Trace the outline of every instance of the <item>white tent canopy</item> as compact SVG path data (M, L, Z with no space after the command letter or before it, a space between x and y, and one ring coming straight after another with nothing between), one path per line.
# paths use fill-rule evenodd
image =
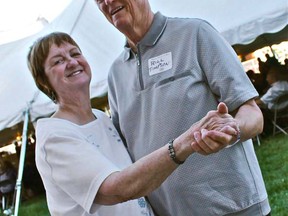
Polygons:
M23 113L31 102L30 116L32 121L41 116L47 115L53 112L56 107L52 101L45 95L38 90L30 73L27 67L26 58L29 48L37 38L50 32L57 31L61 31L69 33L77 41L86 57L90 63L93 73L91 89L91 97L96 97L105 94L107 91L106 77L109 65L113 59L119 54L120 48L124 41L124 37L119 33L111 25L107 24L105 18L98 13L97 5L91 0L79 0L70 2L72 3L64 10L62 14L58 17L50 24L46 25L42 31L36 34L10 43L4 44L0 46L0 56L1 60L0 65L0 97L1 103L0 114L0 130L14 125L23 120ZM113 46L118 47L118 52L109 45L113 41ZM101 29L104 25L106 30Z
M152 7L170 16L187 17L193 17L205 19L213 25L225 38L231 45L238 44L247 44L252 42L258 36L264 33L270 32L277 32L284 28L288 23L288 0L277 0L273 1L269 0L244 0L240 1L234 0L217 0L219 1L207 0L200 1L178 0L177 2L170 0L154 0L152 3Z
M0 65L0 99L1 103L0 110L0 130L15 125L24 120L23 112L30 103L31 107L30 113L32 122L39 117L47 115L51 113L55 110L55 105L42 93L37 88L30 74L26 65L26 56L29 48L35 39L49 32L56 31L63 31L69 33L81 47L84 54L90 63L93 71L93 77L91 85L91 97L99 97L107 92L107 84L106 80L109 67L112 62L121 51L124 43L124 38L112 25L107 22L105 18L98 10L93 0L73 0L68 6L53 22L47 24L42 31L34 35L26 37L16 41L0 45L0 56L1 60ZM222 0L207 0L203 1L189 0L150 0L153 11L159 11L165 15L183 17L195 17L204 19L210 22L227 40L231 45L240 44L248 44L252 42L261 34L278 32L288 24L288 11L287 0L244 0L240 1Z
M276 35L274 35L288 25L288 0L277 0L273 1L269 0L244 0L240 1L234 0L217 0L219 1L208 0L198 1L180 0L175 3L175 1L169 0L153 0L151 6L154 8L169 16L184 17L194 17L204 19L211 23L224 37L231 45L236 45L241 44L241 46L237 46L235 50L245 54L250 51L254 51L257 49L262 48L261 46L271 45L275 42L278 43L284 40L288 40L288 28ZM265 37L259 38L259 36L265 33ZM242 46L248 44L250 46ZM268 33L273 33L270 36Z

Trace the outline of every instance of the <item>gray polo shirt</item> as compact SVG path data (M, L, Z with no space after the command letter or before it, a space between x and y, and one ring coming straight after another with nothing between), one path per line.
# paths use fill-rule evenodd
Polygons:
M108 80L109 84L109 100L113 122L126 140L128 150L133 160L137 160L166 144L171 139L177 137L205 115L209 111L216 108L218 103L222 101L226 103L231 112L248 100L257 96L257 93L244 71L241 64L230 45L220 36L216 30L203 20L195 19L169 18L157 13L150 29L138 45L137 56L127 47L112 65ZM211 215L222 215L241 210L265 200L267 196L259 166L256 158L251 140L244 143L240 143L219 153L206 156L195 154L191 156L155 191L149 195L149 199L157 213L164 216ZM269 204L265 211L269 213Z

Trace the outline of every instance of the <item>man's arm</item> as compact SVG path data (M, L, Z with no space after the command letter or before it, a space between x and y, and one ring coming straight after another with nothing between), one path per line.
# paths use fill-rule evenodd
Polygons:
M263 117L262 113L260 109L254 100L255 99L250 99L252 100L247 101L236 110L232 113L231 112L232 115L238 123L240 128L241 134L241 141L246 141L246 140L254 137L262 132L263 128Z

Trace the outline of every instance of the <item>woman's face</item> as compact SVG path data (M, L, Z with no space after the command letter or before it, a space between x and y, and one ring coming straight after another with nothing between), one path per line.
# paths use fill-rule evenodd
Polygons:
M48 78L49 82L59 98L68 97L76 91L83 87L87 88L87 86L89 90L89 86L91 78L91 70L89 65L85 58L77 47L68 43L64 43L59 46L53 44L50 48L48 56L44 63L44 67L45 73Z

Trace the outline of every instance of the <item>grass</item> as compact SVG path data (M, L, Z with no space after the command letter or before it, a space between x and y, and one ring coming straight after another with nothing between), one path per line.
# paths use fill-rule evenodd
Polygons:
M274 137L269 137L261 140L261 145L259 146L255 142L255 150L257 155L264 179L266 186L269 198L270 205L272 210L271 213L274 216L287 216L288 208L288 136L280 134ZM41 196L22 203L19 210L19 216L49 216L49 214L45 198L45 196Z
M271 208L271 214L274 216L287 216L288 208L288 137L283 134L280 134L273 137L269 137L261 140L261 146L255 145L255 149L262 172L266 187Z
M19 216L50 216L50 214L48 210L46 199L45 195L41 195L43 196L35 197L28 201L22 202L19 209Z

